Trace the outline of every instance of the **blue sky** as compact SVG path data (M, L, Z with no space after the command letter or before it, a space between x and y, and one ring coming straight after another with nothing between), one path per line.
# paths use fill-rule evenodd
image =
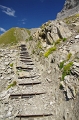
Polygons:
M29 28L36 28L41 26L41 25L49 20L53 20L55 19L58 12L62 9L65 2L65 0L0 0L0 34L13 27L18 27L31 29Z

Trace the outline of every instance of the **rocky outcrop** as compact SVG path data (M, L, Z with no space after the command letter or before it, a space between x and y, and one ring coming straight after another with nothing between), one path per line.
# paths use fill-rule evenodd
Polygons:
M57 19L67 18L65 17L70 16L71 16L71 15L76 13L79 12L79 0L66 0L63 8L60 13L57 14Z
M42 28L38 28L40 29L38 30L33 34L34 38L41 40L46 41L47 44L52 44L59 39L67 38L71 36L72 34L70 30L69 30L67 26L63 21L59 21L55 20L56 21L52 21L48 23L43 24L41 27Z

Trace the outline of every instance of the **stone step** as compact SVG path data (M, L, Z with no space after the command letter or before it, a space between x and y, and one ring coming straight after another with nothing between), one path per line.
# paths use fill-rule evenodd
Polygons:
M12 88L12 90L11 94L25 94L38 93L44 93L46 91L46 87L40 84L36 84L38 85L31 85L25 86L27 85L22 86L18 85L17 86Z
M20 82L22 83L18 83L18 85L23 86L29 86L30 85L31 86L41 84L41 82L30 82L26 83Z
M16 67L25 67L23 68L28 67L34 67L34 63L33 62L31 63L23 63L20 61L18 61Z
M21 70L27 71L28 70L33 70L33 67L23 67L19 66L21 67L16 67L16 69Z
M21 83L27 83L32 82L30 83L35 82L41 82L40 76L40 75L33 78L20 79L18 79L16 80L18 84Z
M27 98L31 98L37 95L46 94L46 92L34 92L36 93L32 92L34 93L26 93L28 94L24 93L19 93L15 94L17 93L13 94L10 94L9 98L13 99L17 99L22 98L20 99Z
M47 97L45 100L44 97L46 95L43 94L39 96L37 94L35 97L20 99L13 99L9 100L9 104L11 105L13 109L12 114L15 114L17 111L17 116L18 114L23 115L31 115L35 114L33 115L38 114L53 114L54 110L53 112L53 105L51 108L50 102L47 101Z
M35 117L31 118L33 117L25 118L21 118L21 119L16 117L14 120L56 120L52 118L54 117L50 116L44 116L42 117Z

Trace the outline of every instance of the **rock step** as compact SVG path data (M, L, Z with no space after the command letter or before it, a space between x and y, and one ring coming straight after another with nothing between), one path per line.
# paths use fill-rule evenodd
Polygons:
M28 94L20 93L14 94L10 94L9 98L14 99L15 99L22 98L20 99L25 98L29 98L37 95L46 94L46 92L38 92L40 93L37 92L33 93L35 92L31 93L26 93Z
M33 67L16 67L16 69L21 70L27 71L28 70L33 70Z
M42 96L37 96L29 98L19 99L11 99L9 100L9 104L11 104L12 109L13 107L12 114L14 113L14 115L17 111L17 114L15 115L21 114L19 115L24 115L31 114L29 115L35 114L33 115L38 114L53 114L54 110L53 106L52 105L52 110L49 108L51 107L50 102L47 101L47 97L46 99L42 98L44 97L44 94L40 95Z
M40 82L41 80L40 81L40 76L37 76L33 78L19 79L15 80L18 82L16 83L28 83L31 82L29 83L36 82Z
M28 62L34 62L31 60L23 60L21 59L20 61L25 63Z
M23 119L21 118L25 119L23 118L30 120L49 120L47 118L48 116L52 116L52 114L39 114L35 115L17 115L16 118L18 118ZM31 119L28 119L29 118ZM51 119L50 118L50 120L51 120Z
M22 79L29 78L35 78L37 76L21 76L23 77L18 77L18 79Z
M23 71L20 70L18 72L17 70L18 78L18 79L31 78L35 78L39 75L35 74L37 73L29 70L25 71L21 70Z
M53 120L52 117L53 116L45 116L41 117L32 117L24 118L20 117L22 118L17 118L17 117L14 119L12 120Z
M34 67L34 64L32 63L23 63L18 61L16 67Z
M43 84L41 88L41 84L37 84L39 85L31 85L25 86L27 85L21 86L19 84L19 86L15 88L11 88L13 89L11 93L12 94L28 94L35 93L33 94L38 93L42 93L46 91L45 85L44 87Z
M23 56L25 57L20 57L20 59L32 59L29 57Z
M24 86L32 85L33 86L34 85L41 84L41 82L34 82L26 83L20 82L22 83L18 83L18 85L22 86L26 85Z

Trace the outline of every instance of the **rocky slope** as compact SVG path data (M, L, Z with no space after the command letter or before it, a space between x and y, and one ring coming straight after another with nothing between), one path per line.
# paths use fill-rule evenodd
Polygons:
M30 54L37 65L38 67L38 69L41 74L42 78L46 83L46 80L49 84L49 86L52 85L52 95L56 95L55 98L54 102L56 102L55 109L55 120L68 120L72 119L73 120L78 120L79 118L79 114L78 116L79 110L79 103L78 105L79 99L79 58L79 26L78 21L79 23L79 18L78 14L75 14L75 15L62 20L49 21L44 24L33 34L33 39L35 40L29 41L27 42L28 50L30 53ZM54 105L53 106L54 108Z
M1 69L0 76L1 76L0 83L0 109L1 107L0 116L0 120L16 120L20 119L15 117L18 113L29 114L49 113L53 113L51 117L44 118L26 118L29 120L29 119L36 120L68 120L79 120L79 14L75 14L73 15L61 20L49 21L42 25L40 28L36 29L27 30L23 28L15 28L14 32L12 33L18 41L18 44L10 44L10 46L4 47L1 46L0 51L0 58L1 66L0 71ZM25 46L27 46L27 49L23 48L22 50L27 50L34 64L32 64L34 69L30 72L21 70L21 69L17 70L17 66L23 67L27 67L27 65L26 64L21 62L21 57L22 59L27 61L29 60L26 60L27 54L22 53L24 51L20 51L19 45L22 43L24 42ZM34 97L36 98L24 99L25 98L19 100L15 99L10 100L12 99L9 98L10 94L21 92L21 98L23 93L37 92L41 91L47 91L46 95L36 96ZM27 86L19 86L20 81L21 82L29 82L29 80L33 82L36 81L41 81L42 84L37 87L33 86L25 87ZM6 33L2 35L0 39L4 39L5 40L11 38L5 38L6 34ZM37 77L35 78L27 78L31 75L37 75ZM20 78L24 77L28 79L18 79L18 75ZM14 87L12 83L14 81L18 82L16 83ZM72 7L76 6L76 3L73 3ZM9 41L8 41L7 45L11 42ZM65 10L70 8L64 8ZM30 66L30 63L28 63L28 66ZM5 44L4 40L2 43ZM67 4L68 0L67 2L64 4ZM23 120L27 119L23 118Z
M60 13L57 14L57 19L60 19L65 18L74 14L78 12L79 14L79 0L66 0L63 8Z

